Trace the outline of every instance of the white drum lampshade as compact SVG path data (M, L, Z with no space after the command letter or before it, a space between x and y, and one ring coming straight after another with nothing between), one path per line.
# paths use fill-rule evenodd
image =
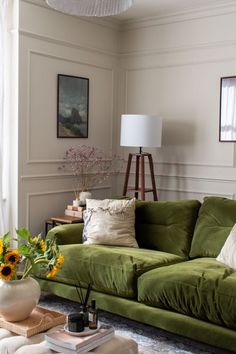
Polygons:
M145 115L133 114L124 114L121 118L121 130L120 145L123 146L151 147L161 147L162 137L162 118L158 116Z

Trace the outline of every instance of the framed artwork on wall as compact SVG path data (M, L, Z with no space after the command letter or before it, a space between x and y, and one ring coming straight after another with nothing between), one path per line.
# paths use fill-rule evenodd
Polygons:
M89 107L89 80L88 78L72 76L68 75L58 74L57 81L57 138L88 138L88 129Z
M236 142L236 76L231 76L229 77L222 77L220 83L220 114L219 135L219 140L222 142Z

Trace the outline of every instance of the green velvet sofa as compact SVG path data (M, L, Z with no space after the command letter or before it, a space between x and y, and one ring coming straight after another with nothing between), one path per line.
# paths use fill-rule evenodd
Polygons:
M37 278L43 290L75 301L79 301L75 283L79 280L84 289L90 281L93 286L91 297L96 298L99 308L141 322L215 346L231 350L236 352L236 271L215 260L236 221L236 201L219 197L206 197L202 204L197 200L163 201L154 202L146 201L136 201L136 238L140 248L133 248L97 245L88 245L82 244L82 236L83 224L63 225L56 227L49 231L47 237L56 238L65 257L65 261L62 268L54 279Z

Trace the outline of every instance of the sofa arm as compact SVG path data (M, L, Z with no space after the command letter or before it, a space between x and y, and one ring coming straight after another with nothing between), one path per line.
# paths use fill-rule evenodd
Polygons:
M74 224L66 224L54 227L48 233L46 237L46 239L56 239L58 245L69 244L75 244L82 243L82 235L84 224L82 223L78 223Z

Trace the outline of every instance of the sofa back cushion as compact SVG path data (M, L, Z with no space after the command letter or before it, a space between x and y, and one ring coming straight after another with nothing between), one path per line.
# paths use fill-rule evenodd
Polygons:
M221 250L233 226L236 222L236 201L229 199L221 197L205 197L202 205L199 212L199 217L195 229L191 247L190 256L191 258L202 257L217 257Z
M193 232L198 215L198 211L201 205L199 201L195 200L183 200L179 201L160 201L156 202L146 201L136 201L136 238L141 248L146 248L171 253L188 259Z

